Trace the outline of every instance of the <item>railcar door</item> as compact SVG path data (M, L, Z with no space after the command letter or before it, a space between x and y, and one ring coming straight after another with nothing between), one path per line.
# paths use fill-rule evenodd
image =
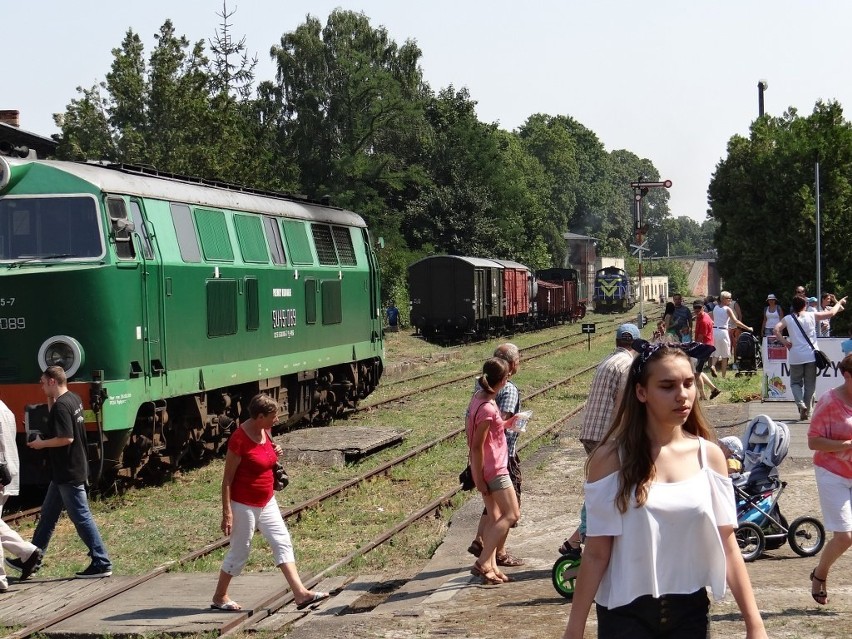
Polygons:
M369 233L367 229L362 229L362 236L364 243L365 250L368 260L369 276L368 281L369 293L366 297L369 305L368 313L371 321L371 341L375 349L381 349L382 321L382 311L379 299L380 291L379 277L380 278L378 263L370 241Z
M153 228L144 213L144 205L141 200L130 198L130 212L134 226L139 255L143 267L142 280L142 308L143 312L141 332L145 353L142 364L142 372L147 385L161 390L165 384L166 362L166 352L163 344L165 316L163 300L163 274L160 256Z

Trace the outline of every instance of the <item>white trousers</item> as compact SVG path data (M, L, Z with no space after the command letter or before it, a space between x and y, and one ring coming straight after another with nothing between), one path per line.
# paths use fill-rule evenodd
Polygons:
M7 585L6 576L3 559L3 552L7 551L22 560L27 560L36 549L36 546L31 543L24 541L18 533L2 520L2 515L3 507L9 496L0 494L0 583Z
M256 530L262 534L271 548L276 566L286 563L294 563L295 559L290 535L274 496L262 508L231 501L233 521L230 539L230 549L223 562L222 569L227 574L238 576L248 560L253 536Z

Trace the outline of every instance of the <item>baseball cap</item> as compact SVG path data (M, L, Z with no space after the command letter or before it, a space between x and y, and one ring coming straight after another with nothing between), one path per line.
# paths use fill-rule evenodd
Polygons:
M636 339L640 339L640 332L637 326L631 323L625 323L617 327L616 334L618 339L622 339L629 338L634 340Z
M818 301L816 297L810 297L806 300L810 303L815 303Z
M767 301L772 300L777 300L776 296L773 294L769 294L766 299Z
M703 302L700 300L694 300L692 304L693 308L696 309L703 307Z
M841 348L844 355L848 355L848 354L852 353L852 339L845 339L841 344Z

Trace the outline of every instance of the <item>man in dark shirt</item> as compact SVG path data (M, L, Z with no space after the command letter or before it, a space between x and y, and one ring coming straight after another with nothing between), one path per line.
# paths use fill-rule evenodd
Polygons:
M682 295L675 293L673 296L674 310L669 318L669 323L665 330L675 332L680 337L691 333L692 315L687 307L683 305Z
M47 449L52 479L48 487L32 542L45 553L62 510L66 510L77 531L78 535L88 548L91 564L85 570L75 573L77 578L90 578L109 577L112 573L112 565L89 508L86 491L88 464L86 452L83 406L80 397L68 390L65 372L60 366L50 366L41 376L41 385L47 397L49 415L45 428L44 439L37 437L27 445L36 450Z

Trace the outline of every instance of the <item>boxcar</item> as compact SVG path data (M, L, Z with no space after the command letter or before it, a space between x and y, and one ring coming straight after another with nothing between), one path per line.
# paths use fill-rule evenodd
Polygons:
M531 303L534 298L534 280L530 269L524 265L513 261L493 259L493 261L502 267L502 277L503 281L501 306L503 319L503 328L507 331L512 332L526 329L530 321Z
M0 397L14 411L22 444L30 430L38 430L45 413L44 398L37 381L47 365L61 364L69 377L69 388L83 397L93 468L104 473L158 471L174 467L185 456L196 459L218 451L254 393L264 392L281 402L280 425L328 421L373 391L382 373L383 351L377 264L364 219L352 212L286 196L157 174L140 168L0 158ZM42 482L37 462L22 445L22 478L25 483Z
M536 310L537 323L541 326L552 326L563 321L567 313L564 288L560 285L542 280L537 281Z
M451 341L489 334L500 330L503 324L503 267L495 261L471 257L442 255L426 257L410 265L408 269L411 306L411 320L417 331L427 339Z

